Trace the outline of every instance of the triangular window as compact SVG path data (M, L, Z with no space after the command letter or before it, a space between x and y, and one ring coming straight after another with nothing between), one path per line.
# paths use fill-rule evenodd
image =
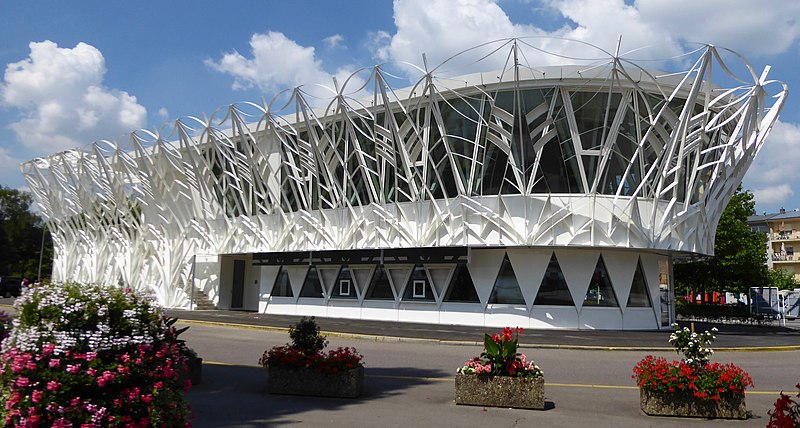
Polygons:
M514 272L513 268L507 255L505 255L503 262L489 299L489 303L504 304L516 304L525 305L525 301Z
M534 305L575 306L565 278L555 255L553 254L547 268L535 300Z
M332 287L331 294L331 298L350 299L357 299L356 286L352 276L352 273L347 265L342 266L338 275Z
M323 297L323 290L322 286L317 270L315 266L310 266L304 282L300 293L300 297L304 297L319 298Z
M617 307L619 306L605 265L602 256L600 256L597 263L596 267L591 279L583 305L586 306Z
M432 292L429 278L422 264L417 264L414 269L405 289L403 297L403 301L434 301L435 298Z
M647 285L641 265L641 259L637 263L637 268L634 275L630 293L628 298L627 307L652 307L652 303L647 289Z
M280 297L294 297L292 289L290 283L288 273L285 267L281 266L275 281L273 288L271 292L271 296Z
M379 264L376 268L366 294L366 299L375 300L393 300L395 299L385 267Z
M447 292L444 299L445 302L462 302L479 303L479 298L468 269L465 264L458 264L455 271Z

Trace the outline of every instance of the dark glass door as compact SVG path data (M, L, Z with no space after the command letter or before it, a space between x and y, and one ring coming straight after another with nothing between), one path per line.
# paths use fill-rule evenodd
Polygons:
M231 308L242 308L243 306L244 283L245 275L245 260L234 260L234 267L232 289L232 299Z

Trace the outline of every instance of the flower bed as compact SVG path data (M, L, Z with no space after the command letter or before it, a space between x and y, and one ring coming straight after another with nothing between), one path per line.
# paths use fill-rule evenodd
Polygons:
M0 356L0 406L6 426L80 426L84 427L115 426L188 426L190 411L183 393L190 385L180 381L186 368L182 342L177 339L178 332L150 298L128 290L71 284L36 287L25 290L15 305L18 315Z
M327 340L319 332L319 328L313 318L303 319L289 330L292 344L276 346L264 352L258 363L268 369L268 389L270 393L281 394L326 396L331 397L356 398L362 394L364 374L362 356L354 347L340 347L325 353L321 350L327 345Z
M484 335L484 351L481 355L470 360L457 370L455 385L455 404L536 409L544 409L544 380L542 370L524 355L517 352L518 334L524 331L520 328L512 329L506 326L501 334Z
M690 417L743 419L747 417L745 401L745 389L753 386L751 377L740 368L732 364L709 363L709 357L714 353L708 346L714 338L713 332L694 333L673 324L675 331L670 338L670 343L686 357L682 361L669 361L660 357L647 356L634 367L633 376L640 388L640 404L642 411L649 415L683 416Z

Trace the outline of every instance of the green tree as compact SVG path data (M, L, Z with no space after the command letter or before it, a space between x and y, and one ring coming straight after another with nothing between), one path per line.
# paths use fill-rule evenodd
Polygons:
M769 283L770 277L766 263L766 236L762 233L751 231L747 223L747 217L755 213L755 204L753 194L748 191L743 191L740 185L722 215L716 230L714 252L714 256L700 261L674 265L676 292L682 294L688 291L746 293L751 286L763 286Z
M793 274L784 271L780 269L768 270L768 282L770 287L776 287L780 290L790 290L798 287L798 284Z
M25 277L32 280L37 279L42 242L44 238L44 253L42 259L42 279L49 278L52 264L52 243L41 218L30 210L33 200L32 196L27 192L0 186L0 275L11 275Z

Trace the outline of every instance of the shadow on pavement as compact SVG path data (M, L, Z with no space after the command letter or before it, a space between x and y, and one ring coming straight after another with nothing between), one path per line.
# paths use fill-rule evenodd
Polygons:
M417 386L442 381L431 379L451 376L451 374L438 370L428 370L415 367L379 368L367 368L365 372L364 394L358 399L346 399L283 395L275 395L267 393L267 371L259 367L212 365L203 365L203 383L187 393L194 415L193 427L255 427L303 424L302 414L308 412L331 412L331 419L339 411L352 406L359 406L376 399L383 400L402 393L404 390Z

